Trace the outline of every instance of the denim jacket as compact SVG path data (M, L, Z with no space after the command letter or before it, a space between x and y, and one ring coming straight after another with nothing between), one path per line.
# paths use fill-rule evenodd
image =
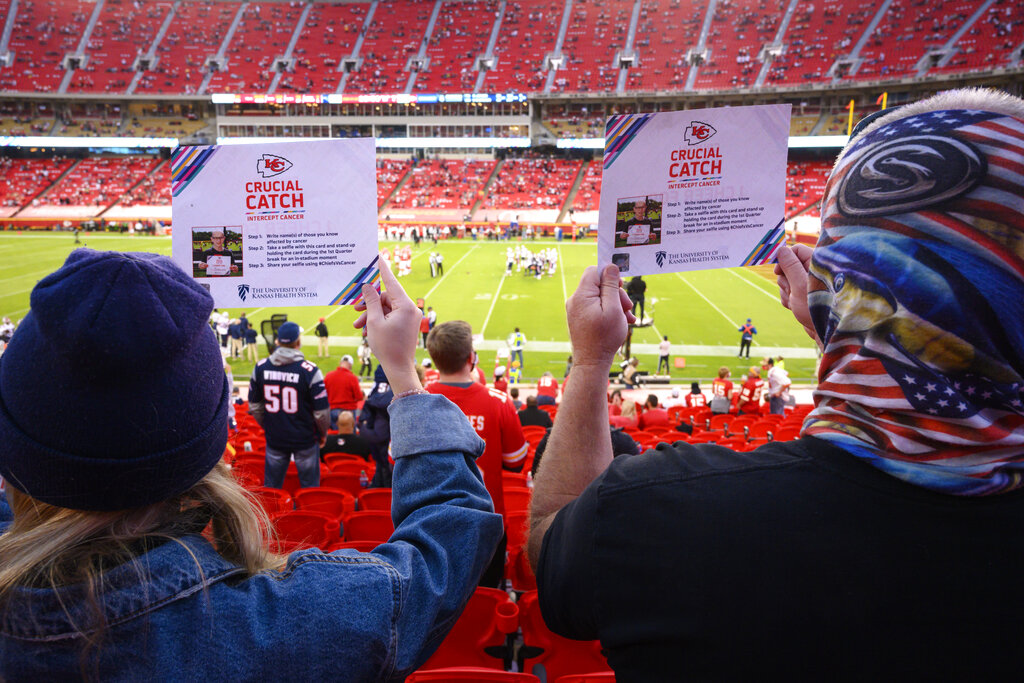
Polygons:
M81 585L58 590L19 589L0 620L0 676L5 681L78 680L84 675L104 681L292 680L399 681L423 663L438 646L463 609L503 532L473 460L485 447L459 409L442 396L416 394L391 405L395 465L392 514L397 528L390 541L368 554L345 550L327 554L314 549L291 554L285 568L246 578L243 569L225 560L199 535L164 543L139 556L135 567L130 562L107 572L101 604L108 625L95 657L81 659L83 640L74 626L87 616Z

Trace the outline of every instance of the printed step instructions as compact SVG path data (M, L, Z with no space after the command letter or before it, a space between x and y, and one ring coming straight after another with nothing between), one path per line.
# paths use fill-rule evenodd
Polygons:
M791 105L768 105L615 116L607 120L598 231L598 264L615 263L625 276L771 263L785 238L784 223L786 163Z
M172 258L211 292L218 307L356 304L363 282L378 283L375 148L373 139L361 139L181 147L172 152Z

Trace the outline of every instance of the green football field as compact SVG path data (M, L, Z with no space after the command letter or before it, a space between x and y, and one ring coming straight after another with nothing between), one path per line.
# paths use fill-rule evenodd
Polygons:
M526 243L533 250L555 246L560 254L557 274L538 280L518 272L505 277L505 244L465 239L413 246L413 274L400 279L412 298L422 298L438 312L438 320L464 319L472 324L483 368L493 367L495 355L515 326L521 327L528 340L523 362L526 381L549 371L561 378L569 351L564 305L586 267L596 263L596 243L540 241ZM653 326L634 329L631 353L640 360L640 369L654 372L658 362L657 344L665 334L673 345L673 358L683 358L685 367L671 369L674 381L710 380L722 364L731 368L735 379L750 363L737 358L739 335L737 328L750 316L758 330L750 358L782 354L795 383L812 383L815 363L814 346L789 312L780 306L771 268L734 268L647 276L647 316L653 316ZM18 320L28 312L31 289L38 280L58 267L76 245L70 233L0 233L0 314ZM244 308L253 324L281 312L311 333L319 318L324 316L331 336L331 358L316 361L326 370L334 367L343 353L354 354L360 338L351 325L355 315L351 307ZM83 244L93 249L147 251L170 255L171 238L82 234ZM431 279L428 261L430 250L444 254L444 276ZM236 381L251 373L250 362L232 361ZM306 355L316 360L315 338L306 339ZM227 309L234 317L244 309Z

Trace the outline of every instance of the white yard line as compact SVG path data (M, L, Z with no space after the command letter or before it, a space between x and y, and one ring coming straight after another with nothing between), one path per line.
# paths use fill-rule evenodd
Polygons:
M56 267L44 269L21 274L21 275L0 279L0 283L16 280L37 275L45 275L50 273L57 269L59 266Z
M727 269L728 272L774 301L779 301L777 293L773 294L767 290L762 288L746 277L740 275L733 269ZM759 275L754 277L760 277Z
M724 318L734 327L738 329L739 325L726 315L722 310L677 272L675 274L682 282L688 286Z
M560 272L563 292L563 303L567 302L567 289L565 277L565 272L563 256L561 252L561 247L560 243L557 249L558 255L558 267Z
M469 250L445 272L445 274L441 276L440 280L427 293L423 298L427 300L453 270L474 251L479 248L479 245L475 245Z
M490 320L497 301L500 295L500 292L507 275L503 274L496 291L492 299L492 302L479 333L482 339Z

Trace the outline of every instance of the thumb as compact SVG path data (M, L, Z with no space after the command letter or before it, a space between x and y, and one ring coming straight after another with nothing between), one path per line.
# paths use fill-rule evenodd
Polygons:
M777 264L793 289L799 287L803 284L806 287L805 283L807 274L807 270L804 264L789 247L784 247L779 250L777 257Z
M620 274L619 269L615 264L610 264L603 269L600 283L602 308L610 309L618 304L619 298L619 292Z

